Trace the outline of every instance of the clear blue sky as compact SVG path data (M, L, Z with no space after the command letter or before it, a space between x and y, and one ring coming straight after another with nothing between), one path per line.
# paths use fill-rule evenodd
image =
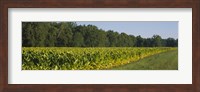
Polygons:
M177 39L178 37L178 21L161 21L163 22L157 21L152 21L154 22L146 21L114 21L87 21L78 21L80 22L75 22L79 25L86 25L91 24L96 26L101 29L107 30L111 30L116 31L120 33L123 32L129 35L131 34L135 36L141 35L142 37L147 38L151 37L156 34L156 35L160 35L163 38L167 38L169 37Z

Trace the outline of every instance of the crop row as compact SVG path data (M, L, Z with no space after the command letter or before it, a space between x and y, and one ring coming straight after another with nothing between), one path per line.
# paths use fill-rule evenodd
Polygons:
M122 47L116 48L118 47L110 48L79 48L55 47L23 47L22 50L22 69L25 70L91 70L108 69L112 67L121 65L136 61L140 59L148 56L167 51L177 49L175 48L164 47L156 48L157 47L151 48L142 48L126 47Z

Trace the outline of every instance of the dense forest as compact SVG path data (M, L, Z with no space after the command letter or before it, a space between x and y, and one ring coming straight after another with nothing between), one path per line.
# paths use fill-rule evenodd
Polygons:
M154 35L150 38L143 38L139 35L140 36L129 35L125 33L119 33L113 30L104 30L99 28L94 25L78 25L74 22L22 22L22 46L25 47L177 47L178 45L178 39L171 38L163 39L158 35Z

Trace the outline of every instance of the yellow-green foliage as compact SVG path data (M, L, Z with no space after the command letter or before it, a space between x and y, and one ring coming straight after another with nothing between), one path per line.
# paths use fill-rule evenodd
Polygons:
M145 57L159 53L169 51L169 50L173 50L176 48L161 47L147 48L121 47L117 47L89 48L78 48L58 47L23 47L22 58L22 69L25 70L95 70L111 68L111 67L126 64L130 62L133 62Z

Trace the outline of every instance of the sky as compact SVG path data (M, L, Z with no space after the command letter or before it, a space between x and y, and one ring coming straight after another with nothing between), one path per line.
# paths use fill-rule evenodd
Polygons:
M178 21L152 21L154 22L146 21L78 21L80 22L75 22L79 25L86 25L91 24L97 26L99 28L107 31L108 30L112 30L116 32L122 33L123 32L129 35L139 36L137 35L139 35L144 38L149 38L153 36L154 35L159 35L163 38L165 39L170 37L173 38L177 39L178 37Z

